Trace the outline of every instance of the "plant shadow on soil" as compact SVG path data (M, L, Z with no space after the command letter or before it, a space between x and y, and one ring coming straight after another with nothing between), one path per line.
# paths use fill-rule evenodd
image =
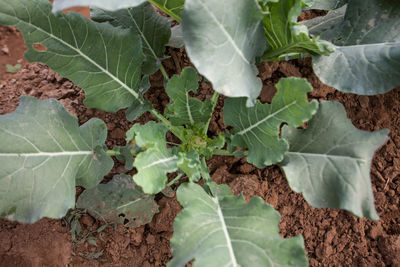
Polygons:
M400 266L400 177L400 100L400 88L380 96L360 96L342 93L322 84L313 73L310 60L273 63L264 63L259 66L263 87L260 99L264 102L270 102L275 91L274 85L280 78L289 76L306 77L315 90L308 97L319 100L337 100L344 104L349 117L357 128L370 131L387 128L391 130L389 141L376 153L372 164L371 175L376 206L381 219L377 222L357 218L345 211L313 208L306 203L301 195L292 191L279 167L275 166L259 169L240 159L229 157L213 157L208 163L214 182L228 184L236 195L242 191L247 200L252 196L260 196L281 213L280 232L283 237L291 237L300 234L304 236L306 250L312 266ZM0 219L0 266L118 266L165 266L170 259L169 241L173 233L173 220L181 208L176 198L169 198L160 194L156 198L161 210L148 225L133 229L120 226L115 230L111 227L104 230L101 235L104 241L97 239L97 247L86 242L78 246L73 246L67 223L63 220L43 219L31 226ZM114 145L123 145L126 131L133 125L125 119L124 110L113 114L86 108L83 104L84 95L81 89L56 74L43 65L25 63L16 74L5 73L5 65L23 62L24 43L19 32L9 27L0 27L0 114L10 113L17 107L19 95L30 95L43 99L52 97L61 101L65 107L83 123L93 117L98 117L106 122L109 133L107 144L111 149ZM158 110L163 110L169 100L163 89L163 77L159 72L151 77L151 88L146 96ZM183 49L168 49L169 58L164 63L170 75L178 73L190 63ZM210 125L210 134L215 135L225 130L222 115L223 97L221 97ZM79 219L84 229L96 229L103 224L87 215ZM198 99L210 98L212 94L211 84L201 81ZM129 173L117 162L112 171L104 180L108 181L115 173ZM154 118L147 113L135 122L144 123ZM103 251L102 255L95 259L92 254ZM81 191L78 187L77 194Z

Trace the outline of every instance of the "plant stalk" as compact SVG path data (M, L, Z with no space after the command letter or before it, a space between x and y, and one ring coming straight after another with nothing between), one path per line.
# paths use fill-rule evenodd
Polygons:
M162 64L161 62L160 69L160 70L164 78L168 81L169 79L169 77L163 65Z
M172 180L167 184L167 187L170 187L171 186L180 179L181 179L181 177L185 174L181 173L179 174Z

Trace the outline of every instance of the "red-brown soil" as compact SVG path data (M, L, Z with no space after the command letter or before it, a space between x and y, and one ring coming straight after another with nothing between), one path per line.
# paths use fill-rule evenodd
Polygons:
M400 118L400 87L384 95L367 97L341 93L322 84L313 73L308 59L304 62L295 61L276 63L263 63L259 68L264 85L260 99L264 101L270 101L275 91L274 85L280 78L289 76L306 77L315 89L309 97L321 100L337 100L345 105L348 115L357 128L371 131L389 127L391 132L389 141L376 153L371 170L371 175L376 206L381 219L377 222L356 218L348 212L329 209L316 209L309 206L304 200L302 196L291 191L284 176L279 168L275 166L260 170L242 160L231 157L214 157L208 162L212 177L216 182L228 184L236 195L242 191L247 199L253 196L260 196L277 209L281 215L280 230L282 237L290 237L300 234L304 235L305 245L311 266L400 266L400 178ZM169 198L161 194L156 197L161 212L155 216L150 224L134 229L119 227L115 230L111 227L103 231L101 235L104 241L97 239L97 247L86 242L81 245L73 245L68 223L64 220L54 220L44 219L32 225L25 225L0 219L0 266L87 266L165 266L171 257L169 249L169 240L173 233L173 220L181 208L175 198ZM0 27L0 49L5 45L9 47L9 54L2 55L0 50L0 114L10 113L18 106L18 96L28 94L42 99L52 97L60 100L73 115L78 116L81 124L93 117L101 118L106 122L109 132L107 143L109 147L124 144L125 132L133 124L125 120L124 111L113 114L87 108L83 105L84 93L68 80L60 77L42 64L26 64L15 74L5 73L5 63L14 64L23 57L24 44L18 31L7 27ZM152 87L146 95L158 109L162 110L169 101L164 91L161 73L156 73L151 79ZM179 72L185 66L190 64L183 50L169 49L170 58L164 62L170 75ZM221 96L210 127L210 134L216 134L225 129L222 118L222 108L223 100ZM103 224L87 215L80 219L83 229L97 228ZM199 98L211 97L212 93L210 83L202 82ZM116 173L127 172L118 162L106 179ZM151 115L145 114L138 122L143 123L151 119ZM104 252L101 256L95 259L92 254L98 252Z

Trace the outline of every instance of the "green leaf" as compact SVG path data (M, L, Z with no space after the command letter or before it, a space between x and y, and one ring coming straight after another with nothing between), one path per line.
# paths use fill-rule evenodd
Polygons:
M182 12L182 25L186 50L191 60L201 74L211 81L215 90L220 93L232 97L248 97L250 106L252 101L257 98L261 90L262 84L261 80L257 76L258 72L254 64L256 56L261 56L265 48L265 39L262 29L261 20L262 16L261 11L256 1L230 0L186 0L184 12ZM227 7L235 7L230 9L228 13Z
M16 73L22 66L21 64L17 64L14 66L10 64L6 64L6 71L9 73Z
M184 7L185 1L186 0L147 0L151 3L159 8L165 12L173 18L180 23L183 21L181 21L181 17L180 15Z
M106 184L100 184L93 188L85 190L80 196L77 202L77 208L86 209L89 214L99 220L102 220L108 223L112 223L123 224L130 227L137 227L151 222L154 214L158 212L158 206L154 199L154 196L146 195L137 187L133 181L131 176L127 175L115 175L111 181Z
M156 194L163 190L166 186L167 178L166 173L177 171L177 166L178 156L172 154L171 150L167 148L165 138L167 128L162 124L151 121L143 125L136 124L127 132L127 141L134 140L138 146L146 150L138 154L135 159L134 164L138 172L138 173L133 176L134 181L140 186L141 186L144 192L148 194Z
M349 1L344 20L331 29L322 33L321 38L332 41L337 46L336 51L327 57L313 57L313 63L314 71L322 82L341 91L365 95L381 94L389 91L400 84L400 3L396 1L366 0Z
M309 120L318 108L318 103L314 100L310 102L307 101L307 92L312 92L312 87L305 79L293 78L285 78L280 80L276 86L278 90L271 104L261 104L258 100L253 108L246 108L245 99L238 99L228 98L225 103L223 116L225 125L234 126L234 135L232 139L232 144L239 147L249 149L247 161L260 168L283 161L284 154L288 149L288 143L279 137L280 124L285 123L293 127L301 126L303 122Z
M263 20L264 29L267 41L267 47L261 60L267 61L280 60L285 59L302 57L305 55L328 55L334 51L334 47L328 42L318 38L310 37L307 27L297 22L297 19L302 10L302 0L281 0L277 3L271 2L267 4L269 8L270 12L264 16Z
M197 182L201 177L202 170L202 166L199 155L193 150L192 150L188 153L181 152L177 155L179 155L179 159L177 163L178 168L184 172L188 177L190 181L195 182Z
M308 0L307 2L308 8L306 9L310 9L329 10L333 10L341 7L347 4L348 0Z
M339 23L343 22L345 16L346 8L347 10L347 5L346 5L342 7L341 8L329 11L325 16L321 16L313 18L313 19L302 22L304 25L308 27L309 33L316 36L319 35Z
M151 74L158 70L160 66L160 60L164 57L165 47L169 40L171 34L170 25L171 24L169 19L159 15L149 3L143 3L142 5L132 8L128 8L115 11L108 11L96 8L92 9L91 15L92 19L98 22L108 22L117 27L121 26L124 28L131 28L139 34L142 40L143 50L145 57L144 65L142 71L146 74Z
M125 146L119 147L121 146L115 146L113 149L113 151L115 151L119 153L116 157L119 161L121 161L125 162L124 168L127 170L131 170L133 167L134 158L131 152L131 150L134 150L136 152L134 148L130 144Z
M166 88L166 92L173 102L167 105L167 115L172 124L176 126L187 125L187 126L202 125L206 124L212 113L212 105L209 99L204 102L189 96L190 91L196 93L198 88L199 78L196 70L190 67L185 67L180 75L174 75L168 82Z
M151 85L149 80L149 76L148 75L144 75L139 86L139 99L141 100L134 100L130 107L126 110L126 116L127 120L132 121L139 119L144 113L149 111L153 108L151 102L143 98L144 93L149 89Z
M84 89L86 97L84 104L89 107L101 109L110 112L115 112L122 108L130 106L135 99L141 102L137 89L140 82L140 71L143 58L140 36L133 30L117 29L108 24L94 22L72 11L67 16L60 12L56 14L51 13L51 4L46 0L22 0L16 1L0 0L0 24L15 26L23 33L28 49L25 53L25 58L31 62L36 61L44 63L64 77L69 79L78 86ZM40 44L46 48L39 51L34 48L34 44Z
M173 256L168 266L172 267L179 266L184 266L189 262L194 260L193 266L249 266L253 267L260 266L308 266L302 236L286 239L280 237L278 227L280 216L273 208L258 197L253 197L248 204L242 196L233 196L228 186L211 184L211 189L214 196L208 195L201 186L193 183L185 183L178 188L177 195L179 201L184 208L176 218L174 224L174 234L170 244Z
M289 152L286 153L284 161L281 165L286 175L290 186L294 191L302 193L307 202L316 207L324 207L345 209L360 217L367 217L374 220L379 219L374 206L373 194L369 175L372 157L374 153L387 139L388 129L372 132L362 131L355 128L347 117L345 109L339 102L331 102L322 102L318 111L309 123L306 130L300 130L284 127L282 131L282 137L288 140L290 147Z
M53 12L61 11L61 10L75 6L94 6L105 9L109 10L113 10L131 7L139 5L144 2L146 2L146 0L120 0L116 1L104 0L54 0L53 8Z
M106 127L104 123L98 119L93 119L79 128L78 120L67 112L59 102L53 99L45 100L37 100L32 97L21 97L19 106L13 113L0 116L0 216L13 220L32 223L43 217L60 218L64 216L69 209L74 207L75 201L75 185L94 186L110 171L113 165L112 159L106 155L103 149Z

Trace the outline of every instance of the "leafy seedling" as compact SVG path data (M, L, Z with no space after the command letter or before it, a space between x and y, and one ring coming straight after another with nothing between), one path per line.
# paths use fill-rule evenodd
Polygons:
M106 145L107 129L104 121L94 118L82 125L56 99L40 100L22 95L18 108L12 113L0 116L0 217L31 224L43 217L61 218L70 210L76 208L67 218L73 239L80 243L87 241L94 246L98 246L97 236L108 226L122 224L128 227L136 227L150 222L158 210L155 194L176 195L184 210L175 219L171 248L173 257L168 266L183 266L191 262L196 266L308 266L302 237L282 238L279 234L279 214L259 197L252 197L248 203L241 196L234 196L226 185L217 185L211 179L207 161L214 155L245 157L248 162L260 168L278 163L284 171L292 189L303 194L308 203L314 206L345 209L358 216L375 220L379 218L374 206L369 171L374 151L387 140L388 130L365 132L355 128L347 118L343 106L335 101L319 103L306 97L313 87L303 78L283 78L276 84L277 92L270 104L257 101L262 85L255 65L264 60L284 60L312 56L315 71L323 81L346 91L358 93L382 93L399 83L398 47L399 5L396 1L356 0L351 2L331 0L170 0L141 0L119 1L89 0L75 1L55 0L53 5L46 0L0 0L0 24L17 27L23 33L28 49L24 55L29 62L42 62L84 90L86 107L112 112L124 109L128 120L135 121L148 111L155 120L142 124L135 122L126 135L126 145L109 149ZM189 66L170 78L163 65L166 45L179 46L183 43L194 68ZM170 100L164 111L156 110L145 95L150 86L149 76L159 70L164 77L165 90ZM219 99L224 101L223 121L230 128L224 133L214 137L208 132L213 112ZM335 9L322 20L298 23L297 18L305 7ZM99 184L113 166L112 156L123 162L126 170L135 170L134 175L118 174L107 184ZM211 82L215 91L209 99L202 101L192 96L198 91L200 77L198 72ZM83 231L79 221L83 211L106 223L101 228ZM92 6L92 20L73 12L65 14L59 11L77 4ZM155 6L180 23L171 34L171 19L158 15ZM75 186L86 188L75 204ZM103 250L85 256L95 259L101 257ZM175 141L167 140L167 136L174 136ZM296 129L307 123L306 129Z
M9 73L16 73L22 66L21 64L17 64L13 66L14 65L8 64L6 64L6 71Z

